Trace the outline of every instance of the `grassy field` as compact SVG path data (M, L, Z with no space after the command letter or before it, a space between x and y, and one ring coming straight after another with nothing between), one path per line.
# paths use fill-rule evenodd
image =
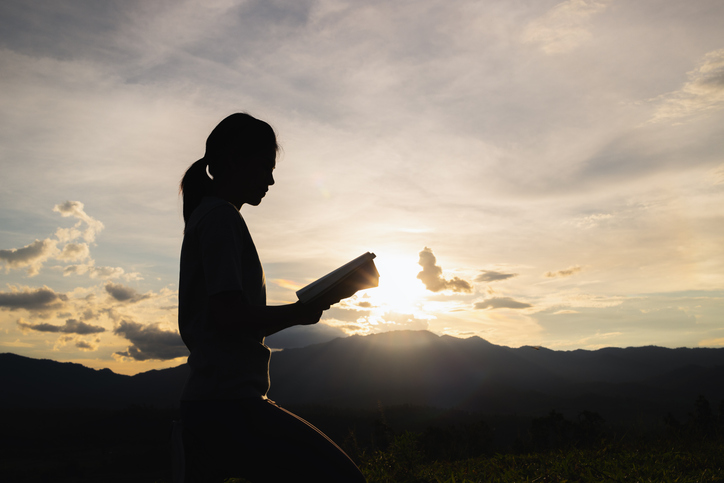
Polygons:
M720 404L718 416L713 414L706 401L698 400L687 420L680 422L666 414L657 426L610 425L595 413L584 411L574 418L567 418L555 411L536 418L485 417L464 412L405 406L363 412L321 407L298 408L298 413L312 421L338 441L358 464L370 483L577 482L724 482L724 421ZM62 483L171 483L170 464L170 421L178 416L177 411L135 406L120 410L8 410L0 424L0 481L11 483L57 482ZM229 483L241 483L245 480L229 479Z
M669 482L724 482L724 444L720 441L703 440L693 443L665 441L630 441L606 442L584 449L574 447L540 452L519 454L492 454L456 461L428 461L419 449L415 435L410 434L397 438L389 450L376 452L363 458L361 467L369 483L467 483L490 482Z

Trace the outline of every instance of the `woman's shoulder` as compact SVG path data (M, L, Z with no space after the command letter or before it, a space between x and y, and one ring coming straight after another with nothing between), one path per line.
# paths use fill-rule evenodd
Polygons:
M205 223L211 221L220 220L218 221L240 219L240 213L232 204L225 200L215 197L205 197L193 212L188 223L189 227L195 226L201 223Z

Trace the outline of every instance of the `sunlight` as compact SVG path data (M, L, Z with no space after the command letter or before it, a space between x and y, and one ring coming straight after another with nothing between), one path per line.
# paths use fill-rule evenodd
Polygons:
M416 278L420 270L416 257L403 256L383 253L378 255L375 262L380 274L379 286L364 293L369 294L369 300L373 306L381 310L412 314L419 311L421 306L425 299L426 291L421 281Z

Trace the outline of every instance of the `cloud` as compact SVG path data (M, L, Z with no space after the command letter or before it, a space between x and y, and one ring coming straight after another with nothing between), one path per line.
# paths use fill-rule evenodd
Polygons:
M323 317L326 320L336 320L346 322L356 322L370 315L370 310L365 308L361 308L355 305L350 305L348 300L346 304L334 304L331 308L324 312Z
M18 319L17 324L24 330L32 330L42 332L73 334L84 335L105 332L106 329L100 326L91 325L74 319L67 319L64 325L60 326L46 323L36 324L27 323Z
M721 165L712 172L713 184L715 185L724 184L724 165Z
M475 279L476 282L489 282L505 280L517 276L517 274L511 273L504 273L495 271L483 270Z
M56 245L56 241L50 239L40 240L36 239L33 243L24 247L16 249L6 249L0 250L0 260L4 261L6 266L6 272L12 269L27 268L28 276L34 276L38 274L43 263L48 259L58 254L58 250Z
M688 80L679 91L674 92L664 97L663 102L650 122L656 122L666 120L673 120L685 117L701 112L724 108L724 48L706 54L696 68L688 73Z
M89 246L85 243L69 243L64 246L57 258L61 260L76 261L82 260L88 258L90 255Z
M77 340L75 344L76 347L82 351L94 351L98 349L98 344L99 340L98 340L94 343L89 342L84 340Z
M589 17L606 9L608 1L582 0L568 0L558 4L541 17L529 23L523 34L523 41L527 43L535 43L540 45L543 51L549 54L565 53L574 49L591 37L589 29Z
M450 290L454 292L472 292L472 285L468 281L455 277L451 279L445 279L442 275L442 268L436 265L436 258L430 248L426 247L419 253L419 265L423 267L422 271L418 273L417 278L421 280L428 290L435 292L439 292L445 290Z
M83 210L83 203L76 201L67 201L52 208L64 217L75 217L79 220L73 228L58 228L55 234L57 239L36 240L31 244L21 248L6 249L0 250L0 261L5 262L6 272L12 269L27 268L28 276L34 276L38 274L44 262L52 258L65 262L81 261L90 258L90 249L88 244L94 241L97 233L103 229L103 224L86 214ZM80 274L88 272L92 276L101 269L91 269L94 263L92 259L86 264L67 267L63 270L65 275L73 273ZM81 236L86 243L70 243ZM113 269L115 277L122 275L123 271L119 274L117 269ZM84 222L87 226L85 230L81 232L80 227ZM61 249L57 248L59 243L66 243Z
M104 289L116 300L122 302L136 303L142 300L150 298L152 294L140 294L133 288L120 284L116 284L112 282L107 282Z
M188 351L177 331L166 331L160 328L158 324L145 325L130 321L121 321L113 333L128 340L133 344L122 352L115 352L116 355L138 361L153 360L168 360L188 356Z
M304 286L300 284L291 280L283 279L274 279L269 281L270 282L275 284L283 288L295 291L295 292Z
M503 308L518 309L522 309L532 307L532 305L523 302L519 302L509 297L493 297L483 301L474 303L474 309L498 309Z
M107 266L103 267L96 267L93 260L91 260L87 263L67 266L63 268L63 276L88 274L89 277L93 279L101 279L122 278L126 280L141 280L142 278L139 273L135 272L129 273L125 273L124 269L120 267L111 267Z
M389 330L429 330L429 320L416 317L414 314L410 314L393 312L388 312L380 318L387 324L393 325Z
M610 213L598 213L579 218L574 222L576 226L587 229L593 228L599 225L602 221L611 219L615 216Z
M64 217L74 217L80 220L75 226L74 228L78 228L83 221L87 224L86 230L82 233L82 237L88 242L94 242L97 233L101 231L104 227L103 223L86 214L84 210L84 204L79 201L67 201L65 202L54 206L53 211L60 213Z
M545 277L549 278L566 277L574 275L582 271L582 267L576 265L563 270L561 270L554 272L549 271L544 274Z
M329 341L341 337L346 337L347 335L344 331L339 328L323 323L306 326L294 326L279 332L270 336L265 339L265 344L273 348L277 349L296 348Z
M0 308L5 308L11 310L23 309L31 311L49 310L61 308L68 299L65 294L58 294L51 289L44 286L45 287L35 289L25 288L22 290L14 289L10 292L0 292Z

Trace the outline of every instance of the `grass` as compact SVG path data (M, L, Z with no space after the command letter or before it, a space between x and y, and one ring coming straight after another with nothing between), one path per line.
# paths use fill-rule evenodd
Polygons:
M724 482L724 444L720 441L700 441L695 444L684 444L661 441L655 442L601 442L599 446L582 449L574 447L533 453L515 454L493 454L457 461L427 461L416 447L415 436L408 434L397 438L387 451L377 451L363 458L361 468L370 483L467 483L490 482L665 482L689 483L700 482Z
M502 420L489 419L489 425L474 417L443 417L434 412L407 407L381 412L366 419L355 413L327 411L323 429L335 438L358 464L369 483L585 482L724 482L724 410L717 417L699 400L697 409L685 423L679 423L669 415L657 427L610 426L594 413L583 412L577 420L569 421L555 411L527 422L525 431L514 431L520 424L501 425ZM11 411L0 424L0 481L24 483L46 482L79 483L101 482L170 483L170 420L178 416L174 410L160 410L148 407L131 407L117 411ZM242 479L228 479L227 483L244 483ZM501 441L501 436L517 438Z

